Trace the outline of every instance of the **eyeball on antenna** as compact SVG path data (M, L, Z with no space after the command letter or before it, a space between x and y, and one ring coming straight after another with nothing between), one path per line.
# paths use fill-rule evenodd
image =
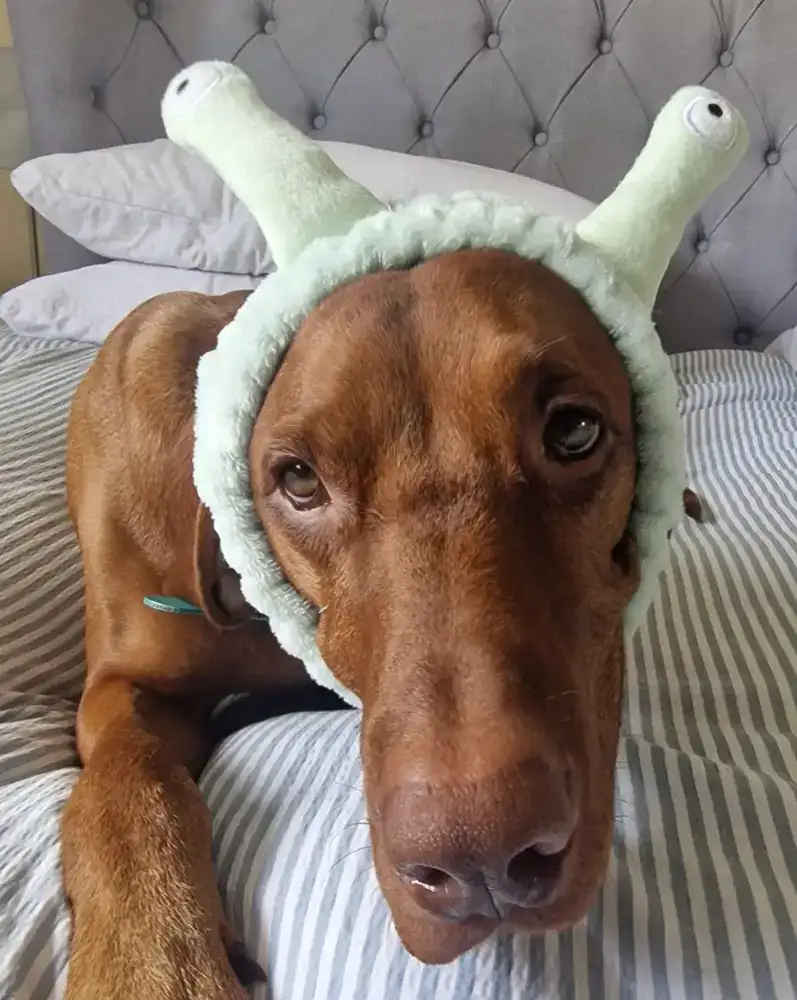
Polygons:
M162 111L165 116L171 117L185 113L195 108L209 92L217 86L229 73L229 68L224 64L208 61L196 63L182 70L169 83L162 100Z
M685 123L690 130L712 147L718 150L726 150L731 148L736 140L739 128L739 114L721 95L710 93L695 97L684 109L683 118Z

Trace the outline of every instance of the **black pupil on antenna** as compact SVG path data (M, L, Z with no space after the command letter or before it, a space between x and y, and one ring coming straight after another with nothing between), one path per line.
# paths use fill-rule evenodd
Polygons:
M189 81L185 79L177 86L177 93L180 94L185 90L188 85Z
M716 103L711 102L708 106L708 110L711 115L716 118L721 118L723 114L722 108Z

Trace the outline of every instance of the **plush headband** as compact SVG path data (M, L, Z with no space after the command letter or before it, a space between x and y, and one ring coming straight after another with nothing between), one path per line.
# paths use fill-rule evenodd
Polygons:
M279 270L256 289L199 364L196 400L194 478L198 494L211 513L224 558L239 575L245 599L268 619L274 635L287 651L303 660L310 675L355 705L358 699L340 684L324 663L316 642L317 615L282 575L253 504L248 462L248 443L265 394L293 337L305 317L338 286L368 272L405 267L440 254L465 248L498 247L541 262L577 289L607 329L628 370L636 407L638 474L630 527L638 544L642 581L625 614L626 635L633 634L652 597L666 551L667 536L682 517L682 492L686 484L684 449L675 380L650 317L658 288L687 223L713 189L729 175L747 148L747 129L739 113L719 95L699 86L679 90L659 113L643 151L616 191L574 228L523 205L490 195L465 193L447 200L427 196L390 209L339 170L320 147L266 108L249 78L235 66L222 63L198 63L180 72L167 88L161 111L170 139L207 160L255 215L268 241Z

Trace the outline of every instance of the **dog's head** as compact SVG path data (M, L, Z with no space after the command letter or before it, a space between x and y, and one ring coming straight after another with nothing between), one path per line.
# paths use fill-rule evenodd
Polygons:
M202 63L178 74L163 101L168 135L205 156L255 212L281 269L253 294L199 365L194 469L197 489L214 518L224 556L241 578L245 598L268 618L276 636L321 681L362 704L365 787L378 873L404 942L421 959L445 961L482 939L503 920L541 931L580 919L603 877L610 840L613 768L618 736L625 631L651 593L668 532L679 519L685 477L675 383L649 317L658 285L690 215L740 158L746 143L744 122L725 100L699 87L680 90L662 110L640 158L614 194L572 229L522 206L482 195L418 201L391 211L337 168L319 148L264 107L247 76L230 66Z
M631 394L625 367L605 331L578 294L540 265L497 251L462 251L404 271L376 273L336 291L307 317L281 367L257 419L249 451L254 500L271 544L290 583L322 612L318 643L327 666L362 700L365 788L378 874L404 941L421 959L446 961L481 939L503 919L541 931L580 919L603 878L611 832L613 778L623 666L623 612L639 581L636 551L628 527L636 465Z

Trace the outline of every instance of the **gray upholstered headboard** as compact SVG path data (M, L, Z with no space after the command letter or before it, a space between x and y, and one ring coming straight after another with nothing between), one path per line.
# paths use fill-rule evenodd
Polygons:
M11 21L29 113L33 153L71 151L145 140L162 135L158 98L180 64L211 57L235 61L254 77L270 104L300 127L322 137L468 160L529 174L599 200L615 185L643 143L652 117L673 90L686 83L705 82L735 102L749 119L752 148L735 177L714 196L688 232L660 301L659 323L669 350L766 342L771 335L797 322L797 3L793 0L9 0ZM46 255L51 270L85 264L86 253L52 232L47 234Z

